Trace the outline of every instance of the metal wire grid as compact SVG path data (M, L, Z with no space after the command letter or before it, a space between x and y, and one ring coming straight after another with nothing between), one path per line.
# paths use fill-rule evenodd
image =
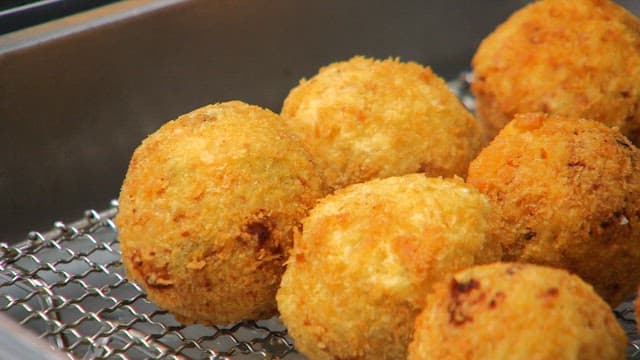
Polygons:
M627 358L635 360L640 359L640 337L637 331L633 300L629 300L616 308L614 312L618 321L625 331L629 340L629 345L627 349Z
M173 316L159 309L146 298L142 289L125 278L120 257L116 228L112 220L117 210L116 202L104 212L87 211L83 219L70 225L57 222L54 229L47 233L31 232L27 241L14 247L0 244L0 310L49 341L52 346L68 353L70 358L85 359L93 358L124 359L150 358L155 359L205 359L266 359L277 358L290 359L303 358L294 349L283 325L276 319L242 322L229 327L196 325L184 326L178 323Z
M118 210L115 200L109 209L101 212L89 210L82 219L71 224L55 223L53 230L46 233L31 232L26 241L15 246L0 243L0 310L50 342L53 347L65 351L72 359L135 359L139 358L164 359L304 359L302 355L295 351L283 325L276 319L242 322L228 327L195 325L183 326L170 314L159 309L147 299L142 289L125 278L120 256L116 227L112 220ZM640 359L640 341L636 330L632 302L626 302L614 311L631 341L628 350L628 359ZM463 73L448 84L468 109L474 110L474 100L467 90L472 74Z
M0 242L0 310L49 341L53 347L65 351L72 359L135 359L140 358L163 359L304 359L295 350L284 326L276 319L242 322L229 327L193 325L185 326L178 323L173 316L158 308L146 298L142 289L125 278L120 257L116 228L112 220L117 211L117 203L113 202L112 207L102 212L91 210L86 212L84 218L70 225L57 221L53 230L47 233L31 232L27 241L12 247ZM631 340L628 349L628 359L640 359L640 338L637 334L632 301L627 301L613 312Z

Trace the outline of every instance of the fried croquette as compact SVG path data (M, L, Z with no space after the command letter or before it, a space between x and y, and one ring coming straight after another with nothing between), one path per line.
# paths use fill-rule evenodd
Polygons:
M412 342L409 348L408 360L445 359L487 360L518 359L560 360L564 359L601 360L626 359L626 337L608 305L594 292L593 288L578 277L560 269L527 264L505 263L496 263L469 268L434 286L434 291L427 297L425 309L416 319Z
M284 102L281 114L294 133L300 138L324 174L329 186L334 189L373 179L422 172L432 176L465 176L469 163L477 154L485 139L480 125L464 107L446 85L431 69L412 62L404 63L394 58L382 61L360 57L355 57L348 61L335 63L321 69L317 75L293 89Z
M147 138L134 152L119 196L119 211L115 221L119 229L122 256L127 276L142 286L151 300L159 306L172 312L182 323L226 324L244 319L260 319L276 314L275 295L295 231L308 210L323 193L322 182L305 150L289 135L279 116L265 109L234 101L203 107L169 122Z
M605 0L545 0L534 2L515 13L481 43L472 61L475 77L471 88L477 99L477 113L480 120L487 125L487 132L491 138L517 113L540 112L594 119L610 126L617 126L623 134L638 146L640 142L640 21L632 14L613 2Z
M490 202L476 190L464 184L461 179L449 180L427 177L423 174L412 174L358 184L342 189L320 201L303 222L303 233L295 238L294 245L277 297L278 309L298 349L312 359L404 359L414 319L422 307L425 295L434 283L449 274L475 264L496 261L500 256L500 245L488 237L486 232L489 226Z
M490 198L496 206L497 219L494 229L496 237L503 246L505 260L535 263L568 269L590 283L605 300L614 306L633 293L634 287L640 280L640 150L616 130L595 121L537 113L533 114L517 115L480 154L470 165L468 182Z

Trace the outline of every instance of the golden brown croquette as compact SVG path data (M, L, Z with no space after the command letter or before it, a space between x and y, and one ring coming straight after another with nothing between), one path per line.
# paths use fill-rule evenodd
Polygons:
M289 136L279 116L261 108L234 101L203 107L169 122L142 142L133 155L120 194L117 222L123 260L128 277L142 286L152 301L162 308L169 310L183 323L225 324L245 319L260 319L276 314L275 295L294 233L307 211L322 194L321 180L307 154L300 145Z
M471 88L477 99L477 112L481 121L486 124L491 137L518 113L540 112L594 119L610 126L617 126L623 134L638 146L640 142L640 20L617 4L606 0L543 0L534 2L515 13L481 43L472 61L475 77Z
M340 190L322 200L303 222L303 232L296 239L277 297L279 311L298 349L311 359L404 359L414 319L424 304L423 300L433 283L447 275L474 264L496 261L500 256L500 245L488 237L490 202L476 190L464 184L461 179L449 180L427 177L423 174L414 174L356 184Z
M447 87L446 83L428 68L412 62L404 63L394 58L382 61L360 57L355 57L348 61L338 62L321 69L317 75L307 81L303 80L290 93L284 102L281 114L296 136L300 138L326 177L329 186L334 189L371 179L420 172L433 176L465 176L469 162L476 156L484 140L480 125Z
M565 359L598 360L622 360L626 358L626 337L608 305L594 292L593 288L578 277L563 270L527 264L505 263L471 267L434 286L434 291L427 297L425 309L417 318L413 338L409 350L408 360L445 359L486 360L516 359L561 360Z
M567 117L538 114L527 114L516 116L479 155L470 165L468 182L490 198L496 206L498 220L494 228L497 239L503 244L504 260L536 263L568 269L590 283L604 299L614 306L633 293L635 285L640 281L640 151L618 131L595 121Z

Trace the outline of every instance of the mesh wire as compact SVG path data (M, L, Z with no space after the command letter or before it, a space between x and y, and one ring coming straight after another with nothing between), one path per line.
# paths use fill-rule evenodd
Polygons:
M58 221L53 230L47 233L31 232L27 241L12 247L0 243L0 310L49 341L52 346L68 353L70 358L85 359L91 358L126 359L134 358L169 359L225 359L229 358L240 359L303 358L294 349L283 325L276 319L243 322L230 326L181 325L173 316L158 308L146 298L142 289L125 278L120 256L116 227L112 220L117 210L116 202L104 212L87 211L83 219L70 225Z
M0 310L47 340L52 346L65 352L73 359L136 359L140 358L161 359L304 359L302 355L295 351L283 325L275 318L262 321L248 321L229 326L182 325L170 314L158 308L146 298L142 289L125 278L120 256L117 232L113 219L117 211L117 204L114 200L109 209L100 212L93 210L87 211L82 219L68 225L61 222L54 223L54 229L46 233L31 232L26 241L12 247L0 242ZM640 341L636 330L632 302L628 301L614 311L630 340L627 358L640 360ZM469 72L460 76L448 84L467 107L473 111L474 101L468 92Z

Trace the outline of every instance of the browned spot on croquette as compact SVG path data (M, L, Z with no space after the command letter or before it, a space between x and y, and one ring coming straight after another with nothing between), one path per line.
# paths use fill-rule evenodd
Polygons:
M271 236L271 231L268 226L264 223L260 222L253 222L246 225L246 232L257 237L260 247L264 246Z
M131 251L131 254L133 255L130 256L131 262L134 268L135 269L136 269L142 265L142 261L139 250L135 249Z
M541 296L545 297L549 297L554 298L552 297L557 297L559 293L559 289L555 287L551 287L542 293Z
M480 284L476 279L471 279L465 282L458 282L455 278L451 280L450 290L452 301L448 306L449 318L451 323L457 326L463 325L467 322L473 321L473 316L469 312L465 304L466 303L474 304L483 300L485 295L484 293L479 294L475 299L471 299L469 296L472 291L480 288Z
M489 302L488 306L491 310L492 309L496 308L499 304L503 302L506 296L504 292L501 291L497 291Z
M549 158L548 157L548 154L546 150L543 148L541 149L540 150L540 158L545 159Z
M580 167L584 167L587 165L582 161L579 160L575 161L569 161L567 165L571 168Z
M470 281L464 282L459 282L455 279L453 279L451 285L451 291L453 296L455 297L461 294L467 293L471 291L480 287L480 283L477 280L473 279L468 280Z
M630 149L631 147L627 140L619 138L617 138L616 141L617 144L627 149Z
M527 230L523 236L525 240L530 240L534 238L537 235L536 232L531 230L532 229L527 229Z
M140 276L148 286L161 289L173 286L174 282L169 275L166 263L160 262L160 267L154 260L156 253L155 251L150 251L146 256L137 249L133 249L129 257L132 270Z
M146 266L142 266L141 271L144 277L145 283L150 287L158 289L163 289L172 287L174 285L174 281L172 280L167 268L166 263L164 266L158 267L146 262Z
M186 215L181 213L177 213L179 214L175 214L172 219L174 223L175 222L179 222L186 219Z

